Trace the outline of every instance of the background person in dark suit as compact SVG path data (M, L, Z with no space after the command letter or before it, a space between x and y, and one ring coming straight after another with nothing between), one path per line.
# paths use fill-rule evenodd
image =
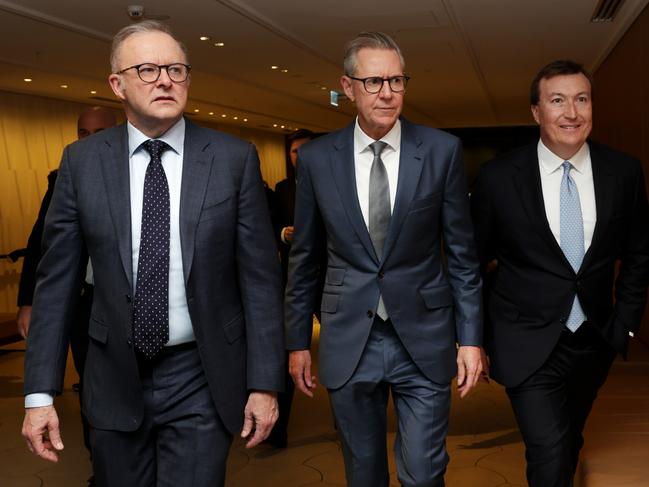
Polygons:
M295 172L297 160L297 149L314 137L314 133L306 129L301 129L287 136L287 165L291 164L291 171L287 166L288 177L276 184L273 197L272 212L273 225L280 255L283 287L285 288L287 281L289 251L293 238L293 222L295 206ZM287 430L295 387L286 367L285 391L278 394L278 401L279 417L270 434L264 442L279 448L286 448L288 439Z
M26 413L22 431L32 452L54 462L63 446L51 397L61 391L72 307L82 270L81 256L86 249L93 265L95 289L89 331L90 340L85 370L84 409L90 424L94 471L99 486L139 485L212 486L224 484L226 459L234 432L240 431L252 447L265 438L277 417L275 391L282 390L283 366L280 270L256 154L253 145L221 133L197 127L183 117L190 79L186 51L162 23L146 21L123 28L114 38L109 83L123 103L128 122L66 147L45 225L43 255L39 268L25 368Z
M25 340L28 336L34 290L36 283L36 270L41 258L41 247L45 217L48 210L54 189L58 170L54 170L48 176L48 187L41 204L37 218L27 242L27 252L24 258L19 286L17 323L19 332ZM88 345L88 326L92 301L93 288L91 278L91 270L89 267L80 288L70 336L70 346L76 371L79 376L79 401L82 409L83 374ZM94 106L86 109L80 114L77 124L78 140L99 132L116 124L116 118L112 111L104 107ZM89 433L89 426L85 415L81 412L84 442L86 449L90 452ZM93 481L91 476L89 482L91 486Z
M395 41L383 33L362 33L348 45L341 82L346 95L357 106L358 116L348 127L305 144L299 151L295 221L286 298L287 347L290 351L290 370L297 387L310 397L315 386L310 353L312 313L318 293L319 254L326 246L327 264L324 291L322 295L319 367L321 384L327 387L342 443L348 485L356 487L381 487L389 484L386 444L386 410L389 393L393 395L398 423L395 451L399 480L403 486L442 486L448 458L445 447L450 399L450 383L459 366L459 383L462 397L474 386L481 372L480 348L482 336L480 279L459 140L449 134L400 119L406 85L403 57ZM442 261L442 243L447 263Z
M588 140L592 125L592 85L590 76L581 65L571 61L555 61L542 68L531 85L531 110L541 134L539 142L493 160L482 167L471 199L479 253L483 267L496 258L497 266L490 280L485 344L491 361L490 374L505 386L526 445L527 475L531 487L571 486L583 441L582 430L599 388L604 382L616 352L625 353L629 332L638 329L645 305L649 270L649 216L643 175L639 161ZM620 265L616 280L614 266Z

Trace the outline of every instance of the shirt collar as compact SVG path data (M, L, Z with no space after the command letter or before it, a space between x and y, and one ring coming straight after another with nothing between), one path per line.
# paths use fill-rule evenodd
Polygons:
M185 134L185 120L183 116L176 123L161 136L156 139L163 141L169 145L178 155L182 154ZM129 122L127 122L127 126L129 153L129 157L132 157L134 153L138 150L145 141L150 140L150 137L147 136Z
M358 154L366 150L370 150L368 146L375 141L375 140L368 136L361 128L358 121L358 117L356 117L354 132L354 152ZM387 134L379 140L386 143L388 147L395 151L398 151L400 147L401 137L401 124L399 118Z
M555 154L539 139L537 147L537 151L540 167L546 175L554 172L561 168L563 163L565 160ZM583 173L587 170L587 163L589 156L589 147L587 143L584 143L574 156L568 160L578 172Z

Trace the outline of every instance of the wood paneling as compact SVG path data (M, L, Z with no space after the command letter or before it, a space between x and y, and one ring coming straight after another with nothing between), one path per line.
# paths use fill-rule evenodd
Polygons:
M619 149L641 160L643 165L645 180L649 187L649 6L640 15L618 44L594 74L594 120L593 139ZM649 345L649 305L644 316L640 337L645 343Z

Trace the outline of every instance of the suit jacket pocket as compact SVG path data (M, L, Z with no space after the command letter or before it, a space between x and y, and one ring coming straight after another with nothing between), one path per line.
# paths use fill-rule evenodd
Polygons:
M212 219L218 216L223 208L227 208L227 204L233 197L233 193L229 193L222 195L222 198L217 200L218 201L206 202L201 211L199 221L200 222Z
M343 284L346 271L347 270L343 268L329 267L327 269L325 282L331 285L340 286Z
M323 293L321 303L321 311L327 313L334 313L337 311L339 298L340 296L336 294Z
M423 299L425 304L428 309L435 309L445 307L454 306L454 301L451 289L447 284L438 286L420 289L420 294Z
M409 211L414 211L426 209L436 205L440 201L442 196L442 192L438 192L431 195L413 200L410 205Z
M243 312L239 312L235 317L223 326L223 328L227 341L231 344L241 337L244 333L245 329L245 324L244 319Z
M101 323L93 318L91 318L89 324L88 331L88 335L95 340L103 344L107 344L109 328L105 324Z

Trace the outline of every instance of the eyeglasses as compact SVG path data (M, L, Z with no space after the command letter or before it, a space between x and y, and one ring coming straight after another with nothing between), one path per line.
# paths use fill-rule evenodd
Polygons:
M151 63L145 63L136 65L120 70L114 74L121 74L131 69L136 69L139 77L143 82L148 83L156 82L159 78L163 68L165 69L171 81L178 83L184 82L188 77L191 66L186 64L178 63L167 65L158 65Z
M350 79L362 82L366 91L371 94L379 93L382 89L385 82L387 82L392 92L404 92L410 77L405 75L401 76L396 76L388 78L375 77L357 78L352 76L348 76Z

